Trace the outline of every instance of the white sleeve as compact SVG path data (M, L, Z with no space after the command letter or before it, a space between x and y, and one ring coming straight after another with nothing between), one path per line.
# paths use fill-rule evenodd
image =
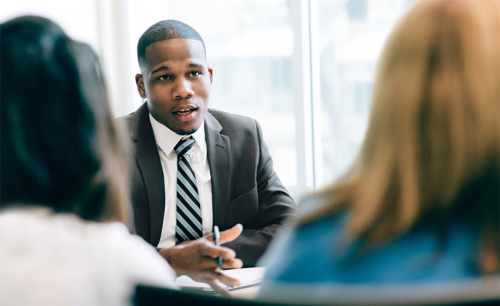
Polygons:
M138 236L130 234L125 226L120 223L107 224L106 239L105 237L107 251L109 251L106 262L102 266L108 273L101 273L102 276L106 275L106 280L102 280L107 288L126 298L121 305L125 305L130 301L135 291L136 286L140 284L145 285L170 288L177 288L175 284L176 275L174 271L163 257L158 254L155 248L150 245Z
M156 249L142 239L141 237L129 234L129 241L123 249L123 263L132 277L135 278L137 283L140 284L164 287L172 288L176 288L175 284L176 274L174 271L164 258L159 255Z

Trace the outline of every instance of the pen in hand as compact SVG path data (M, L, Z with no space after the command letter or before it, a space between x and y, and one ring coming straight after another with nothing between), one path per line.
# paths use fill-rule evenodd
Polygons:
M220 234L219 229L217 225L216 224L213 228L213 233L215 245L218 247L220 246ZM222 257L218 257L217 260L218 265L222 270Z

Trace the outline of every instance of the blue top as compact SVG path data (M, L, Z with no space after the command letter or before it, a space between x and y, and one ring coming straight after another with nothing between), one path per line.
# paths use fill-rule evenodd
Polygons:
M376 247L363 256L358 253L364 245L359 240L348 247L340 247L346 213L344 212L322 218L288 231L278 236L260 264L268 265L262 288L270 288L273 282L294 283L332 283L355 284L387 284L443 282L453 280L462 280L478 277L479 273L475 268L474 261L477 257L477 247L478 235L474 225L465 218L453 219L448 228L446 244L438 253L438 242L435 227L430 224L421 224L397 239ZM319 198L313 198L314 205L319 203Z

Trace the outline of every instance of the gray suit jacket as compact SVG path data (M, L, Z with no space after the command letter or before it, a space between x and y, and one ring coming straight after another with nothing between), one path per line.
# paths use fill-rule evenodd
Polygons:
M283 186L273 168L272 160L267 147L263 140L261 128L257 121L246 117L209 109L205 117L205 127L209 167L210 165L213 205L213 224L219 226L222 231L240 223L244 226L244 231L237 239L224 245L236 251L238 258L242 259L245 267L253 266L264 251L277 230L282 226L285 220L295 212L296 204ZM149 111L145 103L132 114L117 119L124 123L132 141L132 148L135 158L133 170L131 190L135 232L155 247L159 243L163 221L165 197L163 172L149 117Z

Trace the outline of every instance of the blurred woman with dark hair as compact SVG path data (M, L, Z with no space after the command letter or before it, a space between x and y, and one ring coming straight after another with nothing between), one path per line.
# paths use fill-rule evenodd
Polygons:
M127 209L128 179L127 158L124 154L124 140L112 116L98 59L89 46L70 39L61 28L49 20L40 17L26 16L11 20L0 25L1 172L0 201L0 305L123 305L129 303L136 284L140 283L160 286L172 286L176 275L153 248L139 238L130 235L125 225L129 218Z
M395 28L386 45L378 67L367 134L356 162L344 176L321 192L306 199L301 205L304 211L287 238L269 251L277 253L266 274L265 290L272 296L273 284L289 283L372 284L434 283L493 276L498 278L500 270L500 211L500 0L423 0L416 4Z

